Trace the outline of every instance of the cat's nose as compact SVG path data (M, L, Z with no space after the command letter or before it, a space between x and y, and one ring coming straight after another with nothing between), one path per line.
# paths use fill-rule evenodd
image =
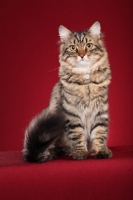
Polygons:
M83 57L86 55L84 54L80 55L80 56L83 60Z
M79 50L78 52L79 56L83 59L83 58L85 55L85 51L83 50Z

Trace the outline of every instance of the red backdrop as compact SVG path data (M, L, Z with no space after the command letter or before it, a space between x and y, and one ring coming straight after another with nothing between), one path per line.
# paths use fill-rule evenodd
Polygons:
M133 14L132 9L133 5L132 0L84 0L80 1L76 0L69 0L47 1L41 0L37 1L23 0L1 0L0 3L0 125L0 151L11 150L21 150L23 145L24 130L28 124L30 119L48 105L51 91L58 78L58 69L59 64L58 59L58 26L61 24L72 30L82 30L88 28L97 20L101 23L102 29L105 36L106 46L109 53L109 57L113 76L109 94L110 110L110 134L108 142L110 146L133 145L132 133L133 127L132 117L133 109L132 105L133 99L132 87L133 83L132 73L133 61L132 50L133 46L132 25Z

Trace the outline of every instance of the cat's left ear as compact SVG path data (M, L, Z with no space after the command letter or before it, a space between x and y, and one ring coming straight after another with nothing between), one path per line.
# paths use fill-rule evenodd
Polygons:
M101 32L101 27L99 22L97 20L90 28L88 31L94 36L100 36Z
M61 25L59 27L59 33L60 39L65 41L66 40L70 37L71 31L70 31L65 27Z

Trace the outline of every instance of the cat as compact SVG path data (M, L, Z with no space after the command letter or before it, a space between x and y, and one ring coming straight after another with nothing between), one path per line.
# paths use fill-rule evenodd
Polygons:
M102 36L100 23L97 21L87 30L80 32L74 32L69 30L63 26L59 26L60 46L60 51L59 60L60 64L59 71L59 82L54 86L49 107L45 109L31 121L25 132L23 155L25 160L29 162L43 162L51 160L62 154L70 156L74 159L80 160L89 158L89 154L97 158L108 158L112 157L112 152L107 146L108 126L109 122L108 103L108 89L111 79L111 72L107 53Z

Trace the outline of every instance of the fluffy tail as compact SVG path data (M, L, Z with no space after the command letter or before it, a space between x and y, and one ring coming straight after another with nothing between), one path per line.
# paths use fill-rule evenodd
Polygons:
M25 160L29 162L42 162L53 159L55 155L54 148L55 148L54 144L57 138L63 133L65 121L65 118L61 110L59 110L55 112L49 112L48 108L47 110L46 108L42 113L35 117L31 122L29 126L26 130L25 134L24 145L23 155Z

